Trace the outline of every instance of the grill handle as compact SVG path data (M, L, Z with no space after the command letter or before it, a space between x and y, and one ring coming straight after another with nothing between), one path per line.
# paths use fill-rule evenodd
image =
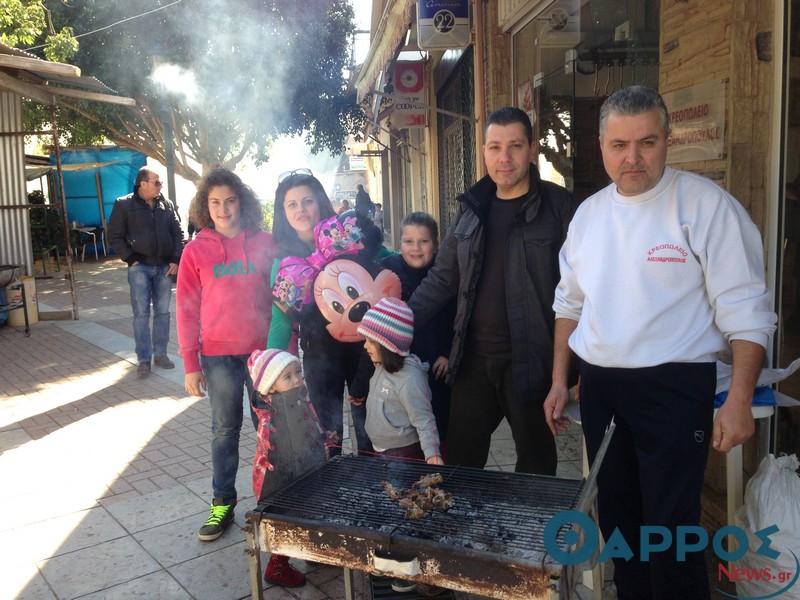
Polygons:
M382 574L388 575L393 577L408 578L414 577L420 574L420 565L417 557L409 558L404 556L401 561L400 557L393 558L386 555L386 553L381 554L377 549L370 552L370 560L374 569Z
M588 515L594 522L598 523L597 511L595 502L597 494L597 476L616 427L613 417L607 428L602 441L575 507L576 510ZM582 571L587 571L594 568L600 551L598 546L592 557L580 564L564 567L564 572L561 582L564 586L562 590L562 598L574 598L574 587ZM580 546L585 542L584 533L579 526L575 526L582 540L576 545Z
M576 510L587 514L591 509L597 494L597 476L602 464L604 457L612 438L616 425L613 417L607 428L589 473L584 484L583 489L576 504Z

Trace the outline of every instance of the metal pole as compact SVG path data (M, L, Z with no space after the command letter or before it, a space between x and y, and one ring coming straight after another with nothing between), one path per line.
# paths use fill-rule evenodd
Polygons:
M484 63L485 57L485 39L484 0L474 0L473 11L475 34L475 40L474 49L475 53L474 66L475 107L477 120L475 131L475 146L476 158L475 163L476 181L480 179L487 174L485 163L481 158L485 141L484 136L484 125L486 120L485 79Z
M72 316L74 320L79 319L77 296L72 258L72 253L70 237L70 229L68 219L66 204L66 200L59 142L57 120L58 109L55 101L50 107L54 153L56 157L56 165L58 184L58 188L56 192L56 197L61 196L60 206L62 213L62 219L65 238L66 259L72 305Z
M173 134L170 107L166 99L163 99L161 114L164 133L165 163L166 162L168 190L168 198L174 203L177 213L177 201L175 185L174 148Z

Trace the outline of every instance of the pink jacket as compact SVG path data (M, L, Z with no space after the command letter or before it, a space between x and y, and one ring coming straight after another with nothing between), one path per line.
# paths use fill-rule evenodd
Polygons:
M276 253L271 234L257 229L248 230L232 239L224 237L211 228L204 228L186 246L182 255L177 279L176 308L178 340L186 374L201 371L199 353L211 356L234 355L249 355L254 349L265 349L271 316L272 298L269 282L270 272Z

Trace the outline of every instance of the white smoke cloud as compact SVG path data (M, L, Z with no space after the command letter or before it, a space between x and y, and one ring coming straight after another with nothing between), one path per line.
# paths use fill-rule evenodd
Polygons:
M171 96L182 96L189 105L194 104L198 98L198 87L196 78L193 72L184 68L179 65L167 63L157 65L151 73L150 78L155 84L164 90Z

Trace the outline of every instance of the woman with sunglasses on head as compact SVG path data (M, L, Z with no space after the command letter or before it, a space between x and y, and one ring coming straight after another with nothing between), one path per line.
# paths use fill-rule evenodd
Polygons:
M372 448L364 427L366 412L364 404L374 369L360 342L342 342L333 338L326 328L328 324L313 300L294 313L282 311L277 297L272 310L272 318L267 347L288 350L297 353L297 342L302 350L303 369L310 399L324 428L335 433L341 438L343 431L343 412L344 386L347 385L358 448L361 452L370 452ZM321 183L309 169L298 169L281 175L275 195L275 206L273 224L273 238L278 247L278 257L273 267L271 278L273 289L278 278L281 260L288 257L309 258L318 250L315 228L319 223L337 215ZM376 229L372 223L358 218L358 226L364 234L364 260L371 262L378 249L371 241L374 237L368 227ZM339 454L340 448L331 448L331 454Z
M202 177L190 206L189 219L200 229L191 243L187 244L179 267L176 299L178 339L184 363L186 391L193 396L208 395L211 408L211 444L213 501L208 519L199 532L199 540L212 541L221 536L233 519L237 496L235 483L239 462L239 438L244 415L242 398L245 387L251 395L254 387L246 364L251 352L265 349L271 314L271 292L269 282L269 271L276 255L271 234L261 230L262 208L253 191L235 173L223 168L214 168ZM251 413L254 425L258 425L258 419Z

